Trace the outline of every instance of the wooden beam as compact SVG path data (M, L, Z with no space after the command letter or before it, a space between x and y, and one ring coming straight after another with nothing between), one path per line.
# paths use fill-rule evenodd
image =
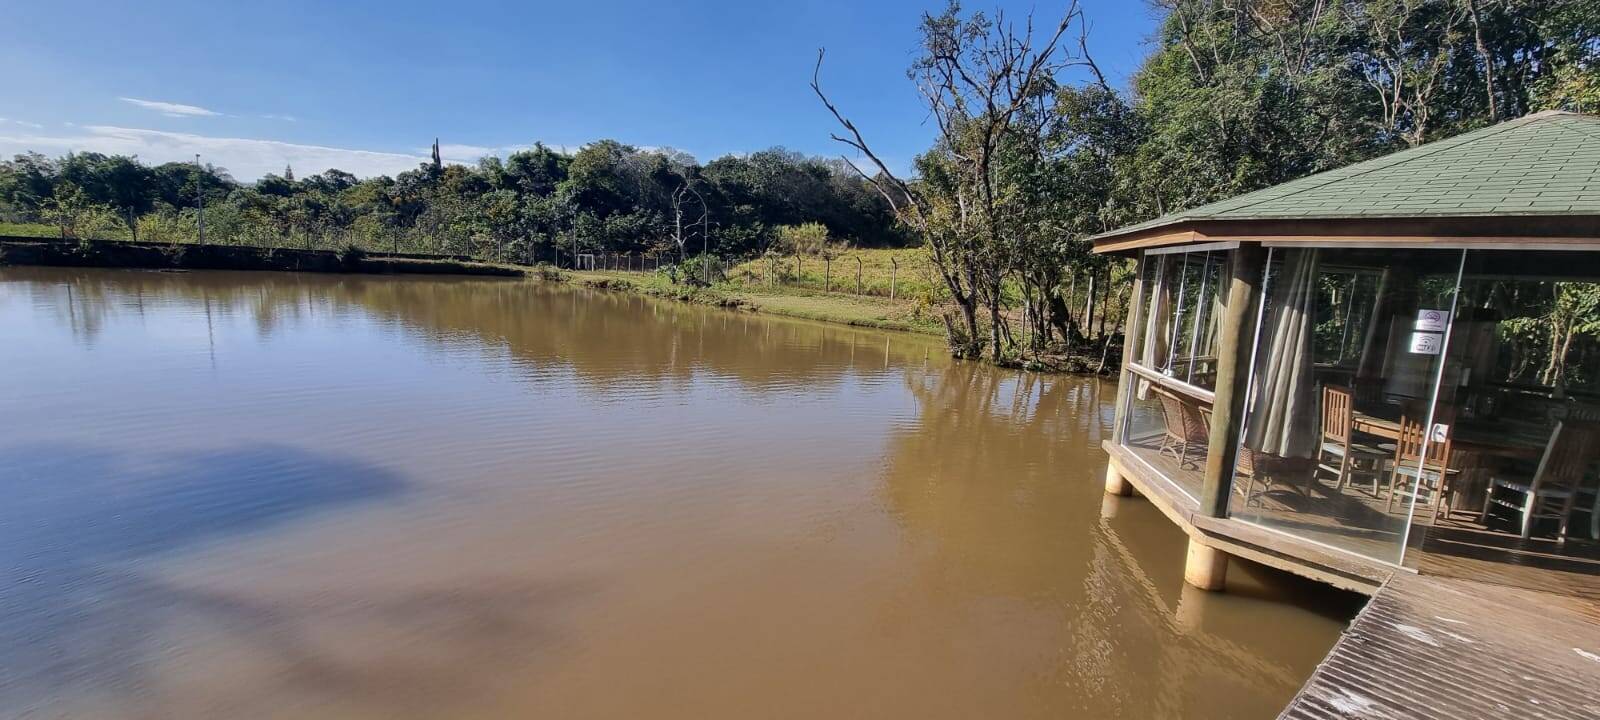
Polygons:
M1495 215L1481 216L1333 218L1230 220L1185 220L1143 230L1100 237L1094 243L1095 253L1127 253L1141 249L1217 241L1265 241L1330 246L1380 247L1397 245L1452 248L1505 249L1600 249L1600 215Z
M1225 517L1237 458L1236 443L1243 425L1244 405L1250 371L1250 353L1254 341L1256 312L1265 268L1266 252L1258 243L1243 243L1231 253L1227 302L1221 322L1218 344L1218 366L1206 462L1198 512L1211 517Z

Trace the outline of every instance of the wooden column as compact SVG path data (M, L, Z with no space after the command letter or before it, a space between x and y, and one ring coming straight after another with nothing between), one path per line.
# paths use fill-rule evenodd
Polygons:
M1105 475L1105 493L1117 496L1129 496L1133 494L1132 484L1120 473L1114 462L1108 462Z
M1233 251L1229 268L1228 295L1217 346L1218 363L1214 405L1211 418L1208 451L1198 512L1211 517L1224 517L1227 513L1231 482L1234 476L1237 453L1235 445L1243 426L1244 404L1250 370L1250 357L1255 337L1255 322L1265 268L1266 251L1257 243L1242 243ZM1195 543L1191 539L1191 559L1194 555Z
M1184 576L1187 583L1201 590L1215 591L1224 590L1228 563L1228 555L1220 550L1191 537L1188 541Z

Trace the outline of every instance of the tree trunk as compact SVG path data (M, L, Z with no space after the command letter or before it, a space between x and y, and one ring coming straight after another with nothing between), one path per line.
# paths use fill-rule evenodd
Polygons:
M1098 337L1105 338L1107 334L1106 327L1110 308L1109 303L1109 298L1111 286L1111 268L1107 267L1105 271L1105 276L1101 286L1100 317L1098 331Z
M1054 325L1064 341L1069 346L1076 346L1081 342L1082 338L1067 302L1058 293L1050 292L1047 295L1048 318L1050 323Z
M1484 65L1485 88L1490 122L1497 122L1499 118L1495 88L1495 80L1493 59L1484 40L1481 28L1478 4L1478 0L1468 0L1468 10L1473 27L1475 46L1480 59Z
M1097 274L1091 270L1088 279L1084 316L1084 328L1086 332L1092 329L1096 304L1095 299Z

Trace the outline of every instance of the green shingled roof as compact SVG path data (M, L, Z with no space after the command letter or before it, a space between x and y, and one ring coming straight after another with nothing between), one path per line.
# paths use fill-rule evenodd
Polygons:
M1301 220L1530 215L1600 215L1600 116L1549 110L1461 135L1122 228L1090 238L1096 240L1193 221L1218 220Z

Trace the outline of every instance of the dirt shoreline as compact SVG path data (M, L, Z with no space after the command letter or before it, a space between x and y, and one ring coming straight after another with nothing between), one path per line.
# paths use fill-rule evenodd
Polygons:
M516 277L527 274L515 267L475 262L459 258L390 253L343 252L286 248L264 248L245 246L177 244L90 240L82 241L0 236L0 265L28 265L84 267L362 273L456 274Z

